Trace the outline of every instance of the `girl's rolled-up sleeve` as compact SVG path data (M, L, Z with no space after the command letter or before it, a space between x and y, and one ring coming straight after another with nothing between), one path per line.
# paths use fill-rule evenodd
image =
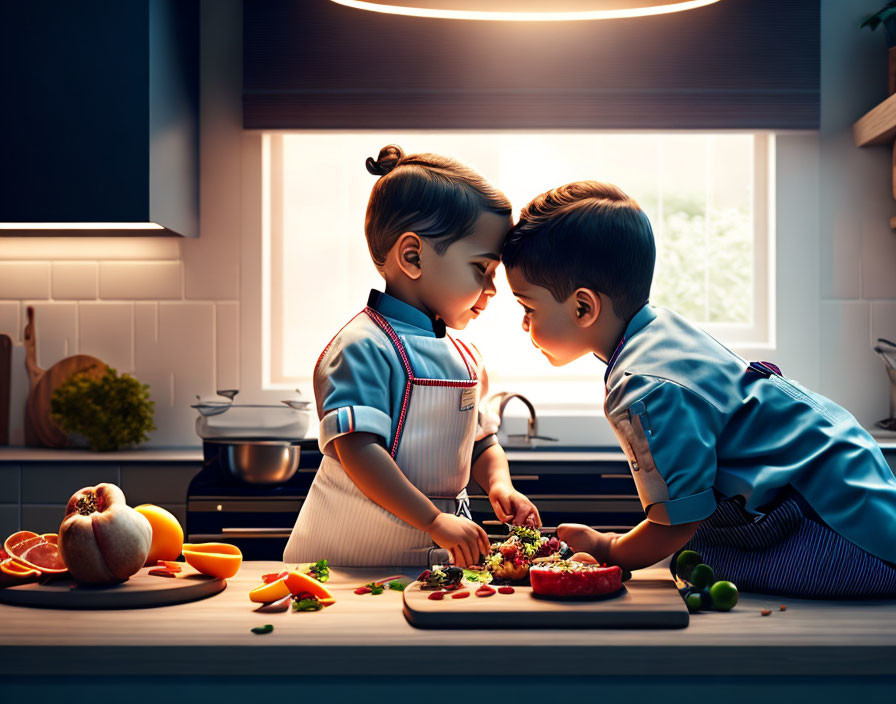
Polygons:
M334 341L322 357L315 370L314 385L320 423L319 434L319 446L322 452L335 457L332 440L353 432L366 432L378 436L387 447L392 435L392 383L394 372L390 357L395 354L372 338L359 339Z
M706 519L716 508L714 485L717 470L716 443L720 428L720 414L714 406L692 391L674 382L656 378L631 376L625 382L625 388L614 394L616 403L607 416L628 459L642 505L649 521L666 525L676 525Z

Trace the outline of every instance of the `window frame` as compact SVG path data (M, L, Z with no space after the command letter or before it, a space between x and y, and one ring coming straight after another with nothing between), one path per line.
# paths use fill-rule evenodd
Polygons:
M709 334L723 339L725 344L745 359L773 357L776 350L775 327L775 133L750 130L650 130L625 132L650 134L750 134L754 139L753 196L753 322L749 324L701 324ZM287 378L283 373L283 341L281 296L282 278L281 269L270 264L283 256L283 185L271 175L282 172L283 160L282 136L298 132L305 134L330 134L349 130L267 130L259 133L261 144L261 375L262 389L268 391L298 388L312 396L311 375ZM491 395L507 386L530 397L537 405L540 413L545 412L558 423L570 415L603 415L603 365L596 365L593 373L572 376L562 379L533 376L503 376L492 370ZM582 382L595 382L593 399L584 399L581 390ZM622 131L588 130L595 134L614 134ZM540 130L544 132L583 132L583 130ZM436 130L440 132L454 132L460 130ZM370 130L350 130L356 133Z

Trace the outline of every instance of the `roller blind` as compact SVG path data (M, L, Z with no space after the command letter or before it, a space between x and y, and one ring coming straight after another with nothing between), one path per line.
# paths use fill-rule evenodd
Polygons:
M324 0L247 0L244 4L244 127L252 129L364 128L479 129L543 128L638 129L817 129L819 121L819 0L726 0L695 10L651 17L603 21L532 23L460 21L402 17L355 10Z

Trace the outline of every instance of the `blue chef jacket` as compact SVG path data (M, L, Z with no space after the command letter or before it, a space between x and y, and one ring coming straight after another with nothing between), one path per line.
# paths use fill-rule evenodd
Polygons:
M787 484L796 490L830 527L865 550L885 560L896 563L896 480L877 444L849 412L828 399L780 376L770 364L749 364L707 334L670 310L645 306L633 317L607 367L605 412L627 456L648 520L670 526L704 519L715 511L717 497L742 496L747 510L759 518Z

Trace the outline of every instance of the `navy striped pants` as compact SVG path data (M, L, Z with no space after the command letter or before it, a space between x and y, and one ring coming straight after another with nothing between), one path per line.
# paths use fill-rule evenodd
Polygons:
M797 493L790 491L758 521L744 509L741 497L722 499L714 513L706 519L684 549L695 550L714 570L717 579L731 581L742 591L806 598L831 599L862 599L896 597L896 567L867 552L829 528Z

